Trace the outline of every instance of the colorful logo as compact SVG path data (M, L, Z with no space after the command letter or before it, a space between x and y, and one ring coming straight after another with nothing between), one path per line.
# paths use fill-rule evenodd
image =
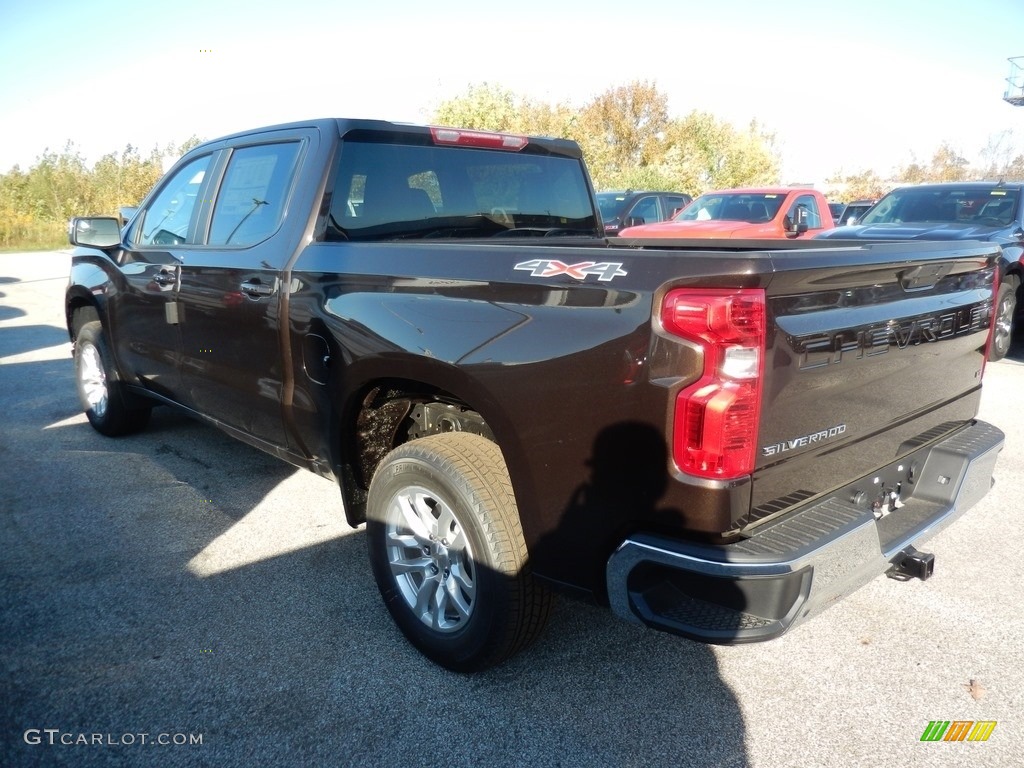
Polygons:
M514 265L514 270L528 271L533 277L551 277L561 275L566 275L577 280L584 280L590 275L596 275L599 281L606 282L628 274L621 263L604 262L598 263L588 261L569 265L555 259L536 259Z
M919 741L987 741L997 725L997 721L929 721Z

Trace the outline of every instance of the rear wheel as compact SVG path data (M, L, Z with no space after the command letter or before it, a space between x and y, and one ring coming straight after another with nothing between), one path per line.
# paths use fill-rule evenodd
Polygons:
M989 360L1000 360L1008 353L1012 339L1014 316L1016 312L1016 292L1018 283L1016 277L1010 276L1000 284L996 300L996 315L992 332L989 356Z
M457 672L479 671L500 663L531 643L544 627L552 602L548 590L536 583L530 572L524 539L507 470L498 446L485 438L467 433L449 433L417 439L399 447L386 456L374 475L368 496L367 526L370 560L380 592L393 619L410 642L432 661Z
M102 434L113 436L128 434L144 428L150 416L151 405L131 403L116 372L102 325L97 319L85 323L79 328L75 343L74 357L76 382L81 404L91 425Z

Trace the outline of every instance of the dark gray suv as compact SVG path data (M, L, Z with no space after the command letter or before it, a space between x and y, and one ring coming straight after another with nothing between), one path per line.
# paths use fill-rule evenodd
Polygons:
M815 239L897 240L975 240L998 243L1002 249L999 290L997 300L995 324L990 351L990 360L1002 359L1009 350L1014 329L1021 330L1024 326L1018 311L1024 304L1021 285L1024 280L1024 182L973 182L929 183L895 189L883 197L866 212L856 225L839 227L817 235Z

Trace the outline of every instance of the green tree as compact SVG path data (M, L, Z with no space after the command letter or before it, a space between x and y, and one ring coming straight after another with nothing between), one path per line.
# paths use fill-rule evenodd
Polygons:
M720 120L709 113L693 111L684 118L673 121L667 132L666 151L663 163L674 170L675 187L696 196L708 190L745 186L775 185L779 183L779 157L774 145L774 136L761 130L756 123L751 123L745 132L739 132L730 123Z
M180 145L170 144L162 150L155 146L145 158L131 144L121 151L106 154L89 167L75 145L69 141L61 153L46 149L26 172L17 167L0 176L0 247L25 249L57 246L66 241L65 228L70 217L84 215L117 215L119 207L137 205L162 175L165 160L177 157L201 142L193 135Z
M520 122L521 114L518 108L520 101L515 94L507 89L486 83L470 86L466 94L441 103L434 113L433 122L438 124L456 127L495 131L520 131L522 127Z
M27 175L21 172L19 167L15 166L12 170L0 177L0 247L10 248L26 240L31 231L33 220L27 200Z

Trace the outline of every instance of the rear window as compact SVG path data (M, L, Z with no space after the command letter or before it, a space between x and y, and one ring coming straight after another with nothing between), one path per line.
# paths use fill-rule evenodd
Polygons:
M555 155L421 144L383 143L379 141L346 139L342 147L326 236L328 240L381 240L415 238L518 236L562 234L596 235L596 221L582 165L576 159Z
M601 215L604 220L609 220L617 218L620 214L626 199L626 195L612 192L604 192L602 193L597 193L596 197Z

